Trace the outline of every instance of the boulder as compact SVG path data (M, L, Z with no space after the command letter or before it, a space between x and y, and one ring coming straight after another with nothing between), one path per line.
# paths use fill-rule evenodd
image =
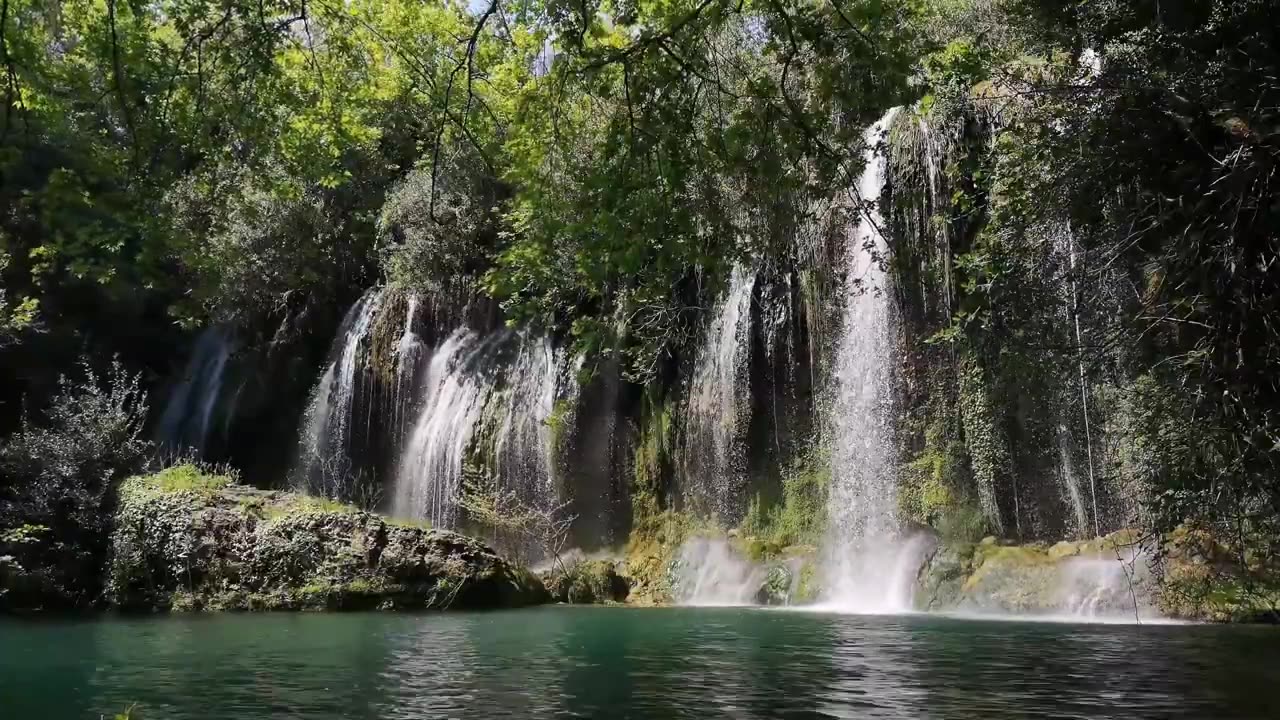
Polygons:
M452 532L402 524L357 509L289 493L260 491L223 481L171 486L161 475L129 479L120 489L107 578L107 599L118 608L133 610L254 610L482 608L516 607L544 602L548 598L542 583L529 572L511 565L480 541Z

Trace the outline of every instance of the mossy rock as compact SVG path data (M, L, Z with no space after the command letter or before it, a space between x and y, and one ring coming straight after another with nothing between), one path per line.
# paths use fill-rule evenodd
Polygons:
M543 582L549 590L552 600L572 604L603 604L625 602L630 592L630 585L626 577L619 572L616 563L606 560L581 560L562 567L556 567L543 574Z
M757 595L756 600L760 605L783 606L791 604L796 575L788 564L776 564L769 568L764 581Z
M973 572L975 546L971 545L940 546L930 557L921 570L915 598L918 610L939 610L949 608L959 603L966 580Z
M1257 561L1247 562L1251 554L1246 551L1246 562L1241 564L1239 550L1222 541L1206 528L1184 525L1168 535L1164 547L1163 576L1158 599L1160 610L1173 618L1215 622L1280 622L1280 567Z
M129 479L120 487L107 583L107 597L117 607L136 610L312 610L514 607L547 601L546 590L533 574L508 563L481 542L455 533L401 524L346 506L287 493L261 491L220 480L207 480L172 474Z

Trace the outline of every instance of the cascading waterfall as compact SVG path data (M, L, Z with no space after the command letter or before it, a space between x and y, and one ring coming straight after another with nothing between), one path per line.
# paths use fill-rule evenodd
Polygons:
M749 359L751 331L750 310L756 275L739 264L732 269L730 286L706 329L703 343L698 353L685 407L685 438L683 452L684 502L700 511L731 522L741 511L744 477L742 438L742 410L747 400L748 392L743 375Z
M552 417L558 402L569 393L565 357L554 350L549 340L501 330L482 336L466 328L456 330L433 354L422 385L419 413L402 452L396 475L393 511L397 516L423 519L438 527L454 527L458 519L457 503L465 473L473 467L491 472L505 489L515 492L521 501L535 507L548 507L555 502Z
M362 296L346 315L336 337L332 354L335 358L327 366L313 393L312 399L304 418L299 460L295 472L295 485L306 491L328 497L342 497L347 490L348 474L352 467L351 446L356 400L364 375L366 355L373 324L384 298L384 290L372 289Z
M1096 537L1101 535L1101 521L1098 515L1097 486L1094 469L1092 429L1089 414L1089 395L1084 353L1084 338L1080 315L1080 295L1075 278L1076 268L1076 252L1074 238L1070 227L1064 223L1050 229L1054 253L1065 263L1067 272L1062 275L1060 293L1063 299L1063 311L1071 331L1071 337L1077 348L1077 386L1071 394L1077 395L1084 434L1085 461L1088 484L1088 504L1092 512L1092 523L1086 507L1081 477L1074 471L1071 446L1064 426L1060 432L1061 473L1074 513L1077 531L1081 537L1091 534Z
M406 304L404 327L395 349L396 362L395 381L392 398L392 427L396 442L401 441L408 431L418 368L425 350L424 344L415 330L420 308L420 300L416 294L409 294Z
M553 349L550 338L524 338L520 343L518 355L507 376L510 383L501 422L495 440L496 473L509 488L518 488L522 495L542 506L549 506L555 496L555 489L552 485L555 473L553 458L554 431L550 421L556 410L558 391L563 386L559 369L566 367L564 356Z
M484 403L493 380L486 361L493 348L493 338L483 338L463 327L449 337L433 354L424 380L420 414L404 449L396 477L396 493L392 512L398 516L424 519L438 527L452 527L456 517L456 500L461 485L467 450L484 409Z
M897 489L887 422L890 399L890 355L892 344L893 319L887 295L883 292L884 276L879 260L887 249L882 232L883 221L876 205L884 185L885 161L878 148L897 111L892 110L866 132L865 168L858 187L863 212L848 235L849 271L842 335L838 348L836 377L838 393L835 399L833 475L828 508L829 527L823 561L824 605L845 611L870 613L906 611L911 608L911 589L924 549L919 542L901 541L896 515Z
M1060 425L1058 432L1059 466L1060 481L1072 511L1072 516L1077 536L1082 537L1087 535L1090 526L1083 493L1079 477L1075 470L1068 432L1065 425Z
M221 327L213 326L206 329L198 336L180 382L175 387L162 414L157 432L157 443L165 452L178 453L190 452L199 457L205 453L216 411L220 403L225 403L222 397L227 367L233 351L233 343L229 332ZM229 421L234 407L223 407L220 413Z

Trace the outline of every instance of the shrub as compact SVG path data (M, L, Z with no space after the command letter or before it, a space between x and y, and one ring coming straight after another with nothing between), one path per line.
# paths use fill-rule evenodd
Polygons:
M60 379L60 389L49 407L37 417L25 416L21 429L0 444L0 550L10 551L15 559L6 583L20 591L8 594L4 604L21 606L82 605L96 597L97 570L105 554L109 524L109 497L115 482L140 468L150 447L141 435L146 414L146 396L139 388L139 375L130 375L116 362L104 378L99 376L85 363L83 380ZM34 541L22 529L34 526L48 528Z

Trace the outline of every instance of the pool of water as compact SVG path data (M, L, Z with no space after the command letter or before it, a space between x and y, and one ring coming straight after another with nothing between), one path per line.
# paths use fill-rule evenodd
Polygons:
M547 608L521 611L465 614L283 614L64 621L0 620L0 717L13 720L94 718L137 704L146 720L227 718L393 719L406 718L905 718L917 719L1080 718L1192 718L1197 719L1280 718L1280 629L1266 627L1085 625L986 621L926 616L868 617L755 609Z

